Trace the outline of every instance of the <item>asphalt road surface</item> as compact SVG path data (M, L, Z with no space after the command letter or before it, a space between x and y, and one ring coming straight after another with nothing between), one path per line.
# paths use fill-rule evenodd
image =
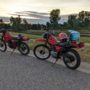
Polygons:
M23 56L17 53L13 53L11 56L11 52L6 52L4 53L0 52L0 90L90 90L90 74L83 73L76 70L74 71L70 70L65 67L56 64L55 66L52 66L52 64L48 62L41 61L35 58L36 57Z

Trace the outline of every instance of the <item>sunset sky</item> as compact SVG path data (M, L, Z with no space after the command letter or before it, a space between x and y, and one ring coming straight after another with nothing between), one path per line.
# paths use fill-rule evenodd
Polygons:
M16 12L28 11L32 11L44 13L48 13L53 9L59 9L61 10L60 14L62 15L76 13L80 12L82 10L90 11L90 0L0 0L0 16L12 16L10 15Z

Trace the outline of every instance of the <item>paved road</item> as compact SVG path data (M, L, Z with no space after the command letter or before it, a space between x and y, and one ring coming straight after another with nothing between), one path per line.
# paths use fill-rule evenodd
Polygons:
M88 74L77 71L73 71L68 69L67 68L60 65L56 65L53 67L52 68L51 63L46 62L35 59L37 58L27 56L23 56L17 53L10 55L11 52L1 53L0 51L0 90L90 90L90 75Z

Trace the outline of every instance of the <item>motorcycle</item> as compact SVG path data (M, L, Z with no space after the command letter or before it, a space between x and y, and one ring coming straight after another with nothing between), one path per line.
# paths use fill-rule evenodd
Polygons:
M26 55L29 54L30 50L29 47L26 42L30 39L29 38L24 36L20 34L19 35L14 37L5 29L1 29L0 31L1 35L0 42L0 50L1 52L5 52L7 50L7 46L12 49L13 49L13 51L17 48L22 55Z
M76 69L80 66L81 60L79 53L73 48L79 48L77 49L84 47L84 43L82 42L78 42L74 40L71 39L71 35L69 38L66 33L60 33L59 36L60 41L57 41L56 37L52 34L52 33L48 32L44 34L43 37L44 38L40 38L35 41L38 42L43 42L43 44L39 44L35 46L34 50L34 54L37 58L41 60L45 60L49 58L51 56L57 60L53 63L55 64L61 57L63 60L63 61L68 68L74 70Z

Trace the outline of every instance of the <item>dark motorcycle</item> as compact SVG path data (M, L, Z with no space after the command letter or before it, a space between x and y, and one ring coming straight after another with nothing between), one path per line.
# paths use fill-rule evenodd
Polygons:
M7 46L12 49L15 50L17 48L22 55L26 55L29 54L30 50L28 44L26 42L30 39L28 37L22 36L20 33L18 36L14 37L5 29L1 29L0 31L1 35L0 42L0 50L1 52L5 52L7 50Z
M79 44L76 40L72 40L70 36L69 38L66 33L60 33L59 36L60 41L57 41L56 37L51 33L48 32L46 33L42 36L44 37L36 40L38 42L42 42L45 44L40 44L36 46L35 46L34 50L34 54L37 58L41 60L45 60L49 58L51 56L56 59L55 63L62 57L64 62L67 67L73 70L78 68L80 65L81 61L79 53L73 48L79 48L77 49L84 47L84 43L83 42L79 42Z

